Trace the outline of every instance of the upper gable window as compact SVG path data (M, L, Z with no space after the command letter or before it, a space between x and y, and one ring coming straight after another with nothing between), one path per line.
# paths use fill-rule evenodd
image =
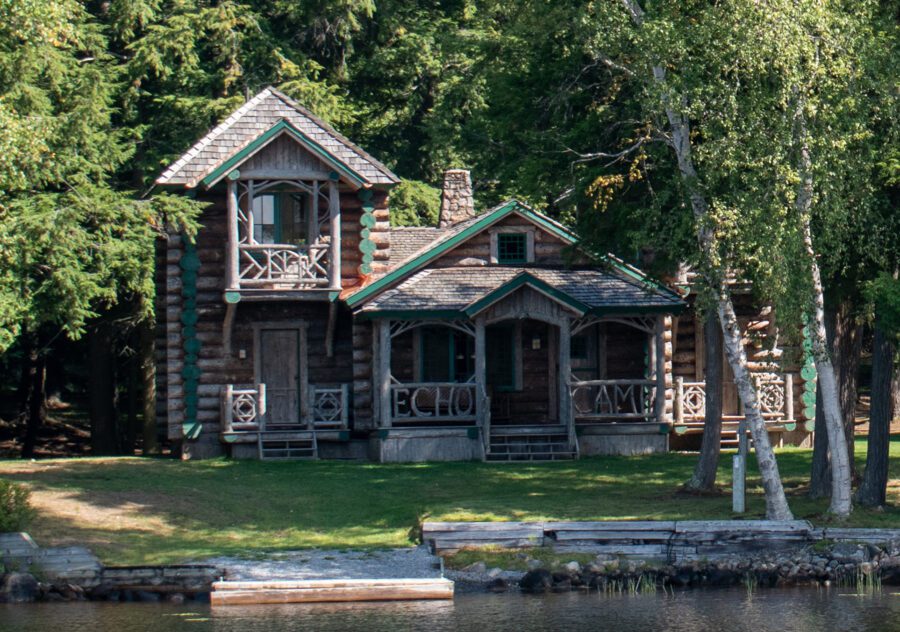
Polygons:
M528 262L528 237L527 233L499 233L497 236L497 248L496 259L499 264L522 264Z
M258 195L254 197L252 206L253 224L253 238L256 243L267 244L283 244L300 245L306 243L308 229L306 196L300 193L292 192L278 192Z

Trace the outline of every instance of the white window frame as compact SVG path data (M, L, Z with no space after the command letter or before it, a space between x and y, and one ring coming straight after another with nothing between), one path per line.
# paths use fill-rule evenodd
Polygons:
M501 234L526 234L526 263L534 263L535 228L524 226L507 226L503 227L497 227L489 230L490 240L490 260L491 264L499 264L498 249L498 236Z

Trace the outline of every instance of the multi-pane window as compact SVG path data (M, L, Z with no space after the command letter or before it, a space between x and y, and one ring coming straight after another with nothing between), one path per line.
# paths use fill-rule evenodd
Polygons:
M527 262L527 233L501 233L497 235L497 261L501 264L519 264Z
M273 243L299 245L305 243L307 239L307 200L303 194L292 192L278 192L259 195L254 197L252 206L253 224L253 236L255 243Z

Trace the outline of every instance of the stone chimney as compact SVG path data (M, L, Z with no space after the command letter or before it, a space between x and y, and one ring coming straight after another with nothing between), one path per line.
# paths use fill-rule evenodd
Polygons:
M475 216L472 185L469 171L464 169L449 169L444 172L439 227L446 227Z

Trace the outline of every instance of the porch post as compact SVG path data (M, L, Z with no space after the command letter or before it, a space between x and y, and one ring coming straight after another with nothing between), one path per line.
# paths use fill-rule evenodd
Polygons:
M388 429L391 425L391 350L390 320L377 320L379 341L378 350L378 369L377 373L378 383L380 414L380 425Z
M484 408L486 392L485 388L486 380L485 331L485 321L483 316L478 316L475 321L475 378L476 392L475 396L476 404L476 414L478 426L483 428L485 419L485 412Z
M332 290L341 290L341 220L339 190L336 182L329 181L330 253L329 280L329 285Z
M655 413L656 421L661 423L666 421L665 417L666 405L666 384L665 361L664 319L661 315L656 321L654 333L654 355L656 388Z
M228 245L226 253L226 290L239 289L239 260L238 245L239 241L238 220L238 202L237 181L229 178L227 182L227 225Z
M559 416L560 423L570 428L573 423L573 413L570 403L569 383L571 372L570 340L571 336L571 326L569 318L563 317L559 324L558 357L559 355L558 394Z

